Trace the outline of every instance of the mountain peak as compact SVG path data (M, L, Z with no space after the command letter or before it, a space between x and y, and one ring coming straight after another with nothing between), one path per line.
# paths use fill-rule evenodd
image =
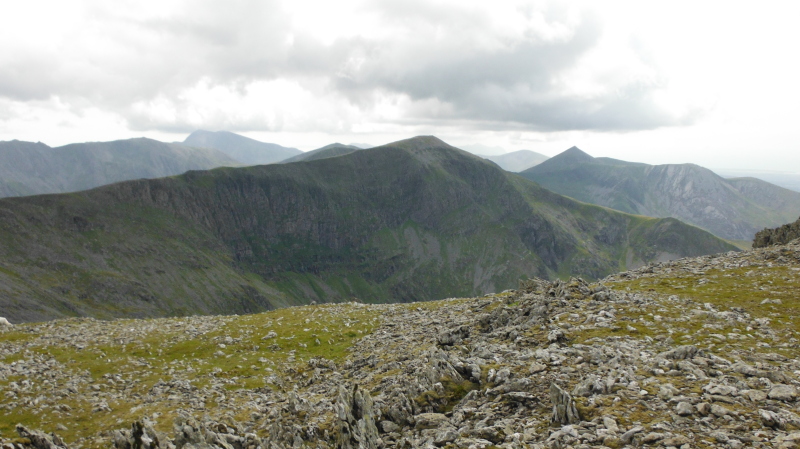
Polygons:
M277 144L263 142L228 131L215 131L195 130L184 140L183 144L194 147L212 148L220 151L239 162L248 165L254 165L274 163L302 153L299 149L284 147Z
M570 160L577 161L592 160L595 158L575 146L573 146L568 149L554 157L553 159L560 158L569 158Z
M435 136L429 135L422 135L390 143L389 146L396 146L411 150L442 146L451 147L451 146Z

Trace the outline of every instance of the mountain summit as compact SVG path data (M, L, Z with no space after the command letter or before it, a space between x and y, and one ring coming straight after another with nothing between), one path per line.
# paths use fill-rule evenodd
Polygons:
M288 148L272 143L267 143L252 139L227 131L212 132L203 130L197 130L192 133L184 140L183 144L188 146L206 148L212 148L222 152L245 165L255 165L275 163L302 153L301 151L295 148Z

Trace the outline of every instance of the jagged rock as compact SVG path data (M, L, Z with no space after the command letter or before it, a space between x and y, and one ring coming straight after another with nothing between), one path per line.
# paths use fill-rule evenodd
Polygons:
M606 382L594 374L590 375L575 387L572 392L572 396L587 397L596 394L604 394L608 393L609 388Z
M763 230L756 233L752 245L753 248L760 248L777 245L785 244L800 237L800 218L798 220L792 223L786 224L776 228L770 229L766 228Z
M17 442L18 445L25 448L36 449L68 449L68 447L59 436L53 433L48 435L40 431L34 430L32 431L19 424L14 428L22 440Z
M581 418L580 417L576 406L571 396L557 385L553 383L550 387L549 393L551 401L553 405L551 422L559 424L571 424L579 422Z
M147 425L140 421L136 421L132 425L130 430L118 430L113 433L113 442L115 449L151 449L160 448L160 440L158 436L151 426Z
M463 339L467 338L470 334L470 330L468 326L461 326L457 328L445 331L439 334L437 338L437 344L444 346L451 346L456 344L460 344Z
M342 449L377 449L379 437L375 421L376 417L373 408L373 402L368 392L363 392L355 385L349 390L342 385L339 390L336 406L337 414L337 446Z

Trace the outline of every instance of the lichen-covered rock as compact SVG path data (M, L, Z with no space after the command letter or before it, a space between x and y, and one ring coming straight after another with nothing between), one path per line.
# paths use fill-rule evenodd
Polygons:
M752 246L754 248L761 248L770 246L786 244L793 240L800 238L800 218L798 220L792 223L786 224L776 228L771 229L765 228L764 230L757 232L754 238Z
M336 404L337 416L337 447L343 449L374 449L378 447L379 436L376 424L376 417L372 399L368 392L363 391L356 384L350 389L340 385Z
M570 394L565 391L554 383L551 384L549 394L552 405L552 411L551 422L559 424L571 424L579 422L581 419L575 403Z

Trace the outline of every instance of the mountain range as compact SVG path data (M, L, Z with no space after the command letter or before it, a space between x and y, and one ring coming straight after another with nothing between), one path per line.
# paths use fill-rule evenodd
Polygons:
M692 164L649 165L606 158L595 158L573 146L566 151L536 166L522 172L521 175L552 191L586 202L612 208L624 212L655 217L673 217L707 230L724 239L751 241L757 231L792 221L800 214L800 193L785 189L754 178L725 179L705 168Z
M674 219L655 219L627 214L571 200L432 137L420 137L310 162L195 171L167 178L134 180L70 194L0 199L0 306L5 316L16 321L43 320L62 316L131 317L250 312L294 304L362 299L371 302L412 301L479 294L513 288L521 278L579 275L594 278L653 261L727 251L735 248L708 233Z
M154 178L175 175L191 170L241 165L238 161L218 151L211 149L193 149L180 145L163 143L146 137L108 142L80 143L53 148L41 143L26 142L17 140L0 142L0 197L70 192L88 189L125 180L141 178Z

